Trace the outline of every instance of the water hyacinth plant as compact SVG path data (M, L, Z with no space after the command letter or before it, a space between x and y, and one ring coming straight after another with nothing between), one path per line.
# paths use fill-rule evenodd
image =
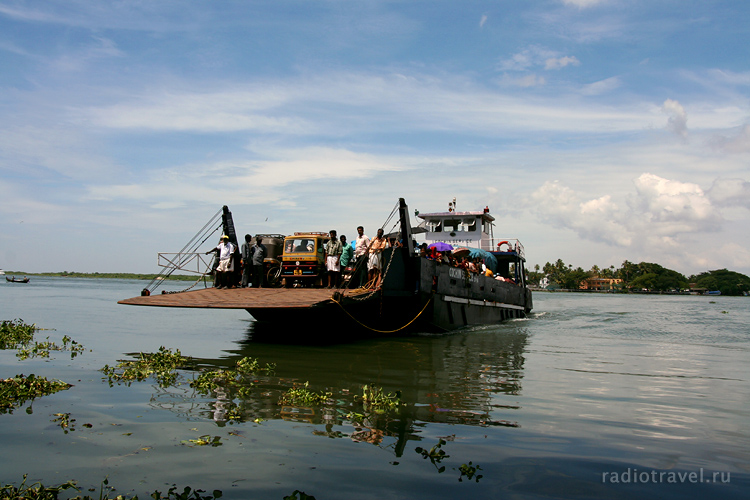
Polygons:
M178 348L175 353L162 345L156 353L139 353L137 361L120 360L114 368L106 364L101 370L108 378L110 386L114 383L130 385L133 381L142 381L152 377L156 380L161 387L167 387L174 384L177 379L177 369L188 369L192 363L190 358L182 356Z
M59 500L61 493L71 500L139 500L137 494L131 497L123 495L109 496L114 489L110 487L107 478L103 481L98 495L94 497L88 495L69 497L64 492L68 490L81 492L73 479L56 486L46 487L40 482L26 485L28 475L24 475L22 483L18 487L11 484L0 485L0 499L5 500ZM211 494L203 495L204 490L185 487L180 492L175 484L166 493L156 490L148 496L155 500L215 500L223 497L222 490L214 490Z
M232 391L237 393L239 397L244 397L254 384L252 377L258 373L272 374L275 369L275 364L267 364L262 368L258 360L250 357L245 357L237 361L234 369L228 370L215 370L203 371L200 375L190 382L190 386L202 394L207 395L215 391L220 388L224 391Z
M32 374L27 377L21 374L12 378L4 379L0 379L0 414L11 413L17 408L29 401L72 387L72 385L61 381L52 380L48 380L44 377L38 377ZM26 411L32 413L31 405Z
M444 439L439 439L438 443L428 450L421 447L415 448L415 452L419 453L423 459L429 459L440 474L445 471L446 467L441 464L442 460L450 457L441 447L447 443Z
M368 385L364 385L362 389L363 393L361 399L365 408L373 412L379 413L383 413L389 410L396 409L402 404L400 400L400 394L397 390L396 394L390 393L385 393L383 388Z
M35 342L29 344L25 347L18 349L17 357L23 360L33 357L50 358L50 351L67 351L71 352L71 360L85 350L83 346L66 335L62 339L62 346L50 341L48 336L43 342Z
M40 342L34 341L34 336L35 332L41 330L34 324L30 325L25 323L20 319L15 320L3 320L0 324L0 349L18 349L16 356L22 360L32 357L50 358L50 351L67 351L71 352L71 359L75 358L78 354L84 352L84 347L68 336L66 334L62 339L62 345L58 345L47 337L45 341Z
M332 394L333 393L321 391L317 393L308 389L309 382L306 382L302 385L296 385L288 389L279 399L279 405L286 405L300 407L316 406L324 403L331 398Z
M26 345L32 341L35 333L38 329L35 324L29 325L25 323L20 319L15 320L3 320L0 324L0 349L16 349Z

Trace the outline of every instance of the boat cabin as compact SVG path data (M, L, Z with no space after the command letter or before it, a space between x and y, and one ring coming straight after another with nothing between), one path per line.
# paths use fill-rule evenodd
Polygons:
M490 213L489 206L480 211L470 211L460 212L455 210L455 198L449 205L449 210L445 212L425 213L416 213L417 217L424 220L418 225L425 232L425 240L428 245L433 243L442 242L449 244L454 247L462 247L477 248L492 252L515 253L522 257L524 253L523 247L517 239L505 238L494 238L494 223L495 219Z
M425 235L425 242L429 245L440 242L447 243L454 248L463 247L480 249L491 253L497 260L497 274L510 279L517 283L525 283L525 250L519 240L511 238L495 238L494 233L494 218L487 207L480 211L457 211L455 198L449 204L448 212L419 213L415 215L423 221L418 225Z

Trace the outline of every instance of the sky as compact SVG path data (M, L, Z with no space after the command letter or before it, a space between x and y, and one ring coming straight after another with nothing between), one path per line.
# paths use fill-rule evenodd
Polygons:
M455 196L458 210L490 209L496 219L495 236L522 241L530 268L560 259L577 268L621 266L623 261L656 263L687 275L724 268L750 275L750 3L746 0L499 0L488 1L350 0L156 0L0 0L0 269L33 272L158 272L157 252L178 252L224 204L230 207L238 234L336 230L352 239L359 224L372 236L403 197L412 211L443 212Z

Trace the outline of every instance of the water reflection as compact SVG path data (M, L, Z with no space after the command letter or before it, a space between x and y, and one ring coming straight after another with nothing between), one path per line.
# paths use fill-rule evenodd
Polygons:
M183 384L157 390L152 396L151 405L177 413L181 418L214 420L218 426L244 422L282 420L319 426L313 434L333 438L344 438L390 448L399 457L409 440L419 440L424 424L440 422L458 425L512 427L520 426L514 416L520 408L518 398L521 394L528 337L523 322L490 328L474 329L441 336L428 335L380 339L349 339L348 343L330 344L286 345L258 339L252 322L245 337L221 359L193 359L198 365L207 369L228 369L245 357L257 359L262 366L270 363L276 366L274 373L257 372L241 380L239 386L221 387L207 396L189 387L189 380L196 376L195 372L183 372ZM332 393L323 405L280 404L281 397L292 387L305 385L310 391ZM381 388L401 401L400 407L385 410L369 407L362 399L364 385Z

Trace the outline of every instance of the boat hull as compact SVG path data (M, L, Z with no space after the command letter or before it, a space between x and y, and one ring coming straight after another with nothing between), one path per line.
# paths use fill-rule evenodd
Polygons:
M510 319L523 318L532 310L531 292L528 288L478 275L424 258L406 256L396 248L394 256L389 249L384 254L384 260L390 264L380 289L369 292L335 294L331 300L315 304L308 308L295 310L263 307L251 307L246 310L258 321L275 324L314 325L342 325L345 329L354 328L376 335L392 335L417 331L425 332L448 331L473 325L494 324Z

